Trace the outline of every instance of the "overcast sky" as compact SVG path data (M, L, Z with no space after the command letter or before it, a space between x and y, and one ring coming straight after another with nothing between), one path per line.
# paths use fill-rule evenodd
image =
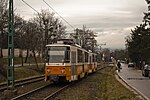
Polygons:
M83 25L86 25L87 28L89 28L98 33L98 37L96 38L98 42L98 44L101 44L106 42L106 46L102 46L105 48L120 49L120 48L124 49L125 47L125 37L129 34L131 29L132 29L137 25L141 24L142 22L143 16L143 12L147 12L147 5L145 1L146 0L45 0L48 3L63 17L73 26L76 28L82 28ZM15 12L16 13L20 14L24 19L28 19L34 16L35 12L24 3L20 0L14 0L14 4L15 8L17 8ZM51 9L42 1L44 0L25 0L25 1L38 11L40 12L42 8L43 9ZM64 22L64 23L67 27L67 31L73 30L69 25Z

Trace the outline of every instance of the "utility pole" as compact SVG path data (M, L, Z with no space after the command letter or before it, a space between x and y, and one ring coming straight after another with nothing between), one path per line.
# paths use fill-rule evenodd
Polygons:
M100 52L101 50L103 45L106 45L106 43L102 43L104 44L98 44L100 47Z
M9 0L9 15L8 19L9 17L8 22L8 59L7 74L7 85L8 89L14 89L14 78L15 80L14 75L14 17L13 4L13 0Z

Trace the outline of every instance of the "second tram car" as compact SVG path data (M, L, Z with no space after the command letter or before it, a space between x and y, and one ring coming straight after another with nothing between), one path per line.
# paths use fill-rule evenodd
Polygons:
M80 46L68 44L64 44L63 42L57 42L59 43L51 44L47 45L47 53L46 58L47 58L46 62L45 71L45 80L51 80L55 82L64 81L70 81L68 82L74 81L87 76L90 73L95 72L97 68L96 55L97 54L93 53L81 48Z

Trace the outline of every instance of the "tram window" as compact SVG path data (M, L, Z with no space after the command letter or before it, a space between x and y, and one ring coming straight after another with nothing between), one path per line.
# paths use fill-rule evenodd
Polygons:
M65 62L68 63L70 62L70 48L68 46L67 49L65 53Z
M59 47L55 46L53 47L48 47L48 53L47 51L48 54L47 55L49 63L63 63L70 62L70 48L68 47L61 47L57 46Z
M89 53L85 52L85 62L88 62L88 54Z
M95 55L93 55L93 62L96 62L97 60L97 56Z
M74 52L71 52L72 58L71 59L71 63L76 63L76 52L72 51Z
M93 54L92 57L93 55L92 59L93 57L93 61L94 63L94 58L95 58Z
M49 60L49 54L48 53L49 49L47 48L45 51L45 61L48 62Z
M83 58L82 51L80 50L78 50L78 63L83 62Z
M95 57L95 62L97 62L97 54Z

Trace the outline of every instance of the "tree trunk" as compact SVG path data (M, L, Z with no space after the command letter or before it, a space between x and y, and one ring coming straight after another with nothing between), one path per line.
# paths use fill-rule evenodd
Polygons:
M36 57L35 51L33 49L32 53L33 51L34 60L35 58L35 63L37 67L38 70L39 68Z
M21 58L22 62L21 60L22 63L22 66L24 66L23 63L23 55Z
M27 63L27 61L29 54L29 50L27 48L27 55L26 53L25 63Z
M3 29L0 30L1 32L1 34L0 39L1 37L0 42L0 58L3 58L3 51L2 53L3 45L3 40L4 36L3 33Z
M23 54L22 49L19 49L19 56L21 59L21 66L23 66Z

